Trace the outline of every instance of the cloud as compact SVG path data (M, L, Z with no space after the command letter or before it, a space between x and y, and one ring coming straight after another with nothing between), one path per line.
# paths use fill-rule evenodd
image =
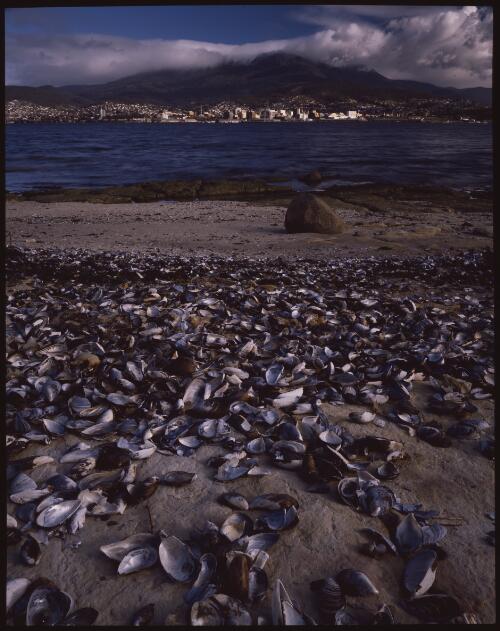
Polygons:
M390 78L419 80L446 86L466 87L491 85L492 63L492 12L489 8L463 7L393 7L347 6L311 7L304 10L300 18L323 27L312 35L294 38L235 45L187 40L135 39L103 35L48 36L16 33L8 35L6 41L6 83L34 85L51 84L101 83L140 72L174 68L182 69L211 67L229 61L248 61L262 53L278 51L290 52L333 65L361 65L374 69Z

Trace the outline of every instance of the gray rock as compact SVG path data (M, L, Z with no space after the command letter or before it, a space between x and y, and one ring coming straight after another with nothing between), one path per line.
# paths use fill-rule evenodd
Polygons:
M285 227L288 233L312 232L326 234L340 234L344 229L344 222L324 199L309 193L303 193L296 196L290 203L287 210L285 218Z
M303 182L309 185L313 185L321 183L322 179L321 173L317 170L315 170L298 179L300 179Z

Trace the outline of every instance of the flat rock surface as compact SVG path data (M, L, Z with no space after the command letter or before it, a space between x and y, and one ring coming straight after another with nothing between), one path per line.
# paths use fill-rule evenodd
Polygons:
M384 202L379 198L367 206L333 197L332 206L346 224L343 234L327 235L309 233L287 234L284 227L286 205L264 205L254 202L214 201L162 201L150 203L101 204L80 202L63 202L7 201L6 226L7 243L30 247L89 248L95 250L133 250L166 254L256 256L285 256L291 258L302 256L322 258L353 256L419 255L493 246L493 215L486 207L470 213L461 208L455 212L450 206L420 204L412 200L406 203Z

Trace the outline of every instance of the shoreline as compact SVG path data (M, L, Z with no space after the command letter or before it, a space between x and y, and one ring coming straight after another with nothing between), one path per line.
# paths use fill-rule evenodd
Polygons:
M6 206L6 242L18 246L73 248L81 247L96 251L121 250L180 255L256 256L270 258L282 256L286 258L309 257L316 259L398 256L433 255L469 249L493 248L493 219L491 193L468 193L425 187L403 187L366 185L337 187L315 193L324 198L347 226L341 234L287 233L284 227L285 210L295 193L285 188L278 190L260 182L197 182L151 183L142 186L116 187L99 191L76 190L27 194L8 198Z

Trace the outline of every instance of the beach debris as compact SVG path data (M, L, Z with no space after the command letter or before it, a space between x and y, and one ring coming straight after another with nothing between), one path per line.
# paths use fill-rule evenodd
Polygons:
M234 492L227 492L218 497L221 503L233 508L240 510L249 510L249 505L248 500L242 495L238 493Z
M353 596L368 596L374 594L378 594L379 592L367 575L360 571L349 568L342 570L336 574L335 579L342 591L344 595Z
M167 575L171 579L176 582L186 583L192 579L196 570L195 560L188 546L175 536L168 535L162 531L160 532L161 540L159 551L159 556L161 564Z
M308 616L293 602L281 580L277 579L274 586L272 594L272 621L273 625L282 626L316 624L313 619Z
M404 587L411 597L420 597L428 591L434 582L436 574L436 567L438 555L434 549L422 549L415 553L407 562L404 570L403 581Z
M104 545L100 547L100 551L110 559L121 562L127 554L135 549L147 547L153 547L159 543L159 539L156 535L148 533L136 533L120 541Z
M439 299L443 310L405 286L401 276L446 284L451 264L458 278L488 282L488 255L469 252L450 257L420 257L417 262L384 259L335 267L303 261L296 273L278 262L270 280L257 263L237 264L213 259L187 264L182 257L108 255L23 249L10 259L9 274L35 272L43 282L32 289L11 291L6 305L6 406L8 499L7 544L19 546L19 559L36 566L42 546L77 533L83 538L87 521L120 514L158 493L177 493L160 486L180 487L196 480L194 471L154 469L141 479L142 464L151 457L190 457L207 444L218 450L207 462L216 481L226 487L246 477L269 475L279 468L305 479L309 491L329 494L336 485L339 499L353 509L387 524L390 537L368 527L363 551L375 558L397 553L405 559L403 582L418 618L438 622L459 617L445 595L429 594L447 525L456 526L461 521L444 517L432 524L439 512L401 501L389 487L411 455L411 443L421 439L433 447L463 448L469 438L485 457L494 459L494 436L478 409L493 393L493 319L485 298L475 302L469 292ZM254 621L247 608L263 600L270 582L264 566L276 543L299 522L298 500L284 493L265 493L252 498L229 490L220 494L219 502L235 511L214 524L198 525L187 542L169 534L140 533L100 547L103 554L116 561L121 575L160 563L171 580L189 584L185 597L193 624ZM393 623L389 608L369 612L344 601L352 592L377 594L377 589L363 571L345 570L314 585L320 619L329 623ZM308 622L308 618L272 574L274 618ZM63 614L65 596L53 596L54 586L41 585L60 609L61 624L93 624ZM426 409L417 409L413 392L422 385L429 391ZM68 441L57 461L41 452L62 445ZM43 621L47 615L45 604L31 616ZM34 446L37 456L20 457L20 452ZM357 411L341 416L344 404L353 405ZM331 406L337 407L340 421L332 423ZM439 422L429 420L427 411L441 416ZM22 601L13 618L23 619Z
M126 554L120 562L117 570L118 574L129 574L152 566L158 561L158 554L155 548L148 546L139 548L135 548Z

